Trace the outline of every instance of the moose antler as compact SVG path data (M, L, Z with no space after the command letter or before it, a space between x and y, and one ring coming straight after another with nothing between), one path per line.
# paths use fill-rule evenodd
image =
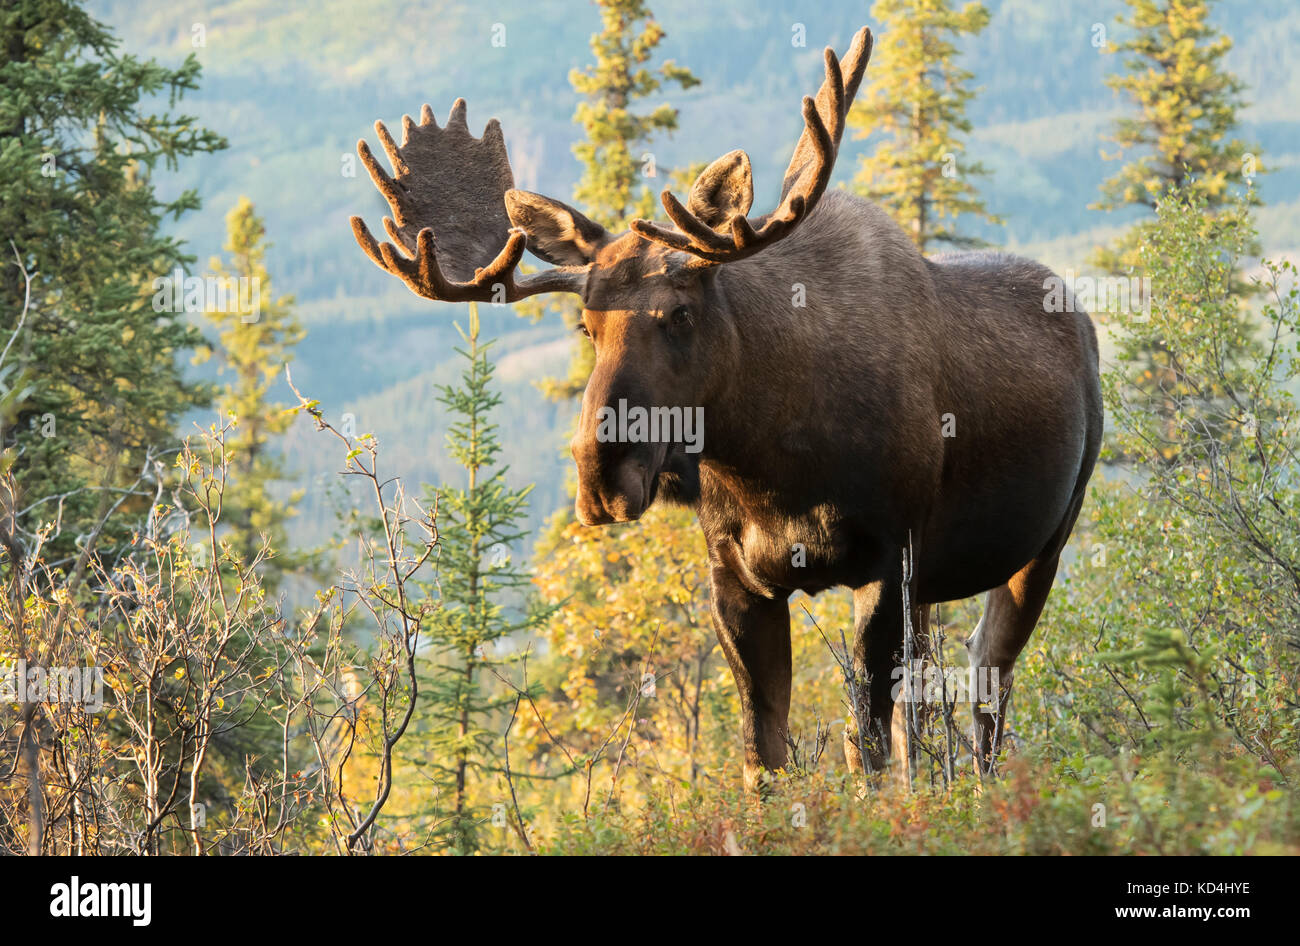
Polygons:
M730 213L720 220L717 207L705 207L701 210L709 221L688 209L666 188L661 195L662 204L677 230L642 219L633 220L630 227L643 238L693 255L710 263L724 263L750 256L789 234L808 216L828 184L844 129L848 110L860 84L872 49L872 34L865 27L856 34L842 65L831 48L825 49L825 79L815 98L803 98L805 126L784 178L780 202L776 210L752 222L743 213L748 210L748 194L739 212ZM748 179L748 161L743 152L732 152L714 165L743 163L744 175ZM691 198L692 207L697 206L698 181Z
M382 122L374 125L396 175L391 177L379 164L363 138L356 148L374 183L387 200L397 221L384 217L385 230L396 245L376 241L360 216L350 218L354 235L370 259L386 271L401 278L417 295L441 301L513 302L540 292L580 291L584 273L582 267L561 267L522 277L514 273L526 246L526 232L510 225L503 195L513 188L513 178L499 121L490 119L481 138L473 138L466 124L466 101L457 98L444 128L438 127L429 104L422 107L419 125L403 116L403 141L399 148Z

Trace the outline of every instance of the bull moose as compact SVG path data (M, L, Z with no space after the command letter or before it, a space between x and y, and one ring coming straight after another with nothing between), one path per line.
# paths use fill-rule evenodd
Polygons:
M709 547L712 621L739 690L746 788L785 764L792 675L789 596L846 585L854 594L853 664L865 681L869 740L845 739L850 765L861 766L860 744L877 771L889 755L896 664L904 632L904 601L917 625L925 623L929 605L988 592L984 615L967 645L972 667L998 668L996 712L975 712L975 765L993 766L1015 662L1039 619L1098 454L1103 424L1095 331L1086 311L1048 312L1044 292L1056 277L1035 262L990 251L925 257L882 209L842 190L827 190L849 110L871 55L871 32L858 31L843 61L828 47L820 92L802 103L804 123L774 212L749 218L753 194L750 160L738 149L714 161L694 182L685 206L666 189L661 200L672 226L637 218L626 233L612 233L560 201L515 188L500 125L491 119L480 139L470 135L464 100L456 100L444 128L425 104L418 124L405 116L400 147L381 122L374 126L394 169L390 176L362 140L357 152L394 212L383 224L393 243L378 243L358 216L350 222L368 257L423 298L451 302L513 302L538 293L569 292L582 297L581 329L596 349L571 450L579 472L575 515L587 526L635 520L658 498L694 507ZM625 405L703 411L707 434L693 453L670 439L601 437L600 417ZM515 273L525 248L552 267L532 274ZM913 562L904 589L903 550Z

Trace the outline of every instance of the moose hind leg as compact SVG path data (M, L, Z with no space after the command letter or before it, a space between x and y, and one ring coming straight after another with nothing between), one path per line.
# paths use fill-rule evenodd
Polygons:
M792 656L788 604L784 598L765 597L748 589L725 564L714 564L711 575L711 595L712 615L718 639L732 671L739 694L744 752L744 784L747 791L762 791L765 773L782 768L787 762L787 733L792 681Z
M1026 565L1004 585L989 592L984 614L968 645L971 667L976 668L976 687L982 692L993 690L993 699L986 703L974 702L974 745L976 770L981 774L993 773L1002 740L1005 717L1013 680L1014 664L1035 629L1053 584L1059 563L1059 557L1072 529L1082 502L1082 494L1075 498L1060 528L1043 554Z

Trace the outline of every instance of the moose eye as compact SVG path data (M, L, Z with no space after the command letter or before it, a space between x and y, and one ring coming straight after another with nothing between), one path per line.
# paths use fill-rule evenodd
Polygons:
M678 329L688 327L691 323L691 314L689 308L684 305L679 305L672 310L669 317L670 325L674 328Z

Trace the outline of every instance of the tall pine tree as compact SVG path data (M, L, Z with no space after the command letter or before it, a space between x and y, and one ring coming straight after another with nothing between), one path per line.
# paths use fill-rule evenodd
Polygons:
M1093 207L1107 211L1136 205L1154 213L1158 202L1167 192L1198 196L1211 214L1232 197L1232 182L1245 182L1248 201L1258 202L1249 182L1258 171L1258 149L1234 137L1244 85L1222 65L1233 41L1210 24L1210 0L1126 0L1129 10L1118 20L1132 35L1117 46L1127 70L1107 78L1108 85L1128 98L1138 114L1118 121L1113 138L1120 151L1107 157L1127 160L1123 167L1102 185L1102 198ZM1106 271L1123 272L1139 266L1145 228L1139 223L1112 246L1099 250L1094 261Z
M975 93L969 86L974 74L957 66L956 38L980 33L989 23L990 13L981 3L973 2L956 11L948 0L877 0L871 16L881 24L868 77L868 91L850 110L848 123L859 139L881 133L885 138L863 157L852 187L859 193L880 204L899 223L923 252L937 242L960 246L982 245L984 241L957 233L954 220L963 215L981 217L993 223L1000 222L979 197L972 179L988 172L981 164L966 160L963 137L972 129L965 110Z
M666 34L643 0L597 0L604 28L590 39L595 62L585 69L572 71L569 82L584 99L575 110L574 121L583 128L584 137L572 148L584 171L574 191L575 202L588 217L615 231L623 229L630 217L652 217L655 198L645 178L661 173L645 150L659 134L677 130L677 109L663 102L648 112L635 111L636 104L659 93L669 83L688 90L700 81L687 69L669 60L653 68L649 61ZM591 346L578 337L567 378L547 380L543 389L552 400L568 400L581 394L594 364ZM559 303L561 315L570 328L577 328L579 312L572 300Z
M1234 137L1244 84L1223 68L1223 59L1233 43L1208 22L1212 5L1206 0L1127 0L1129 11L1118 22L1133 32L1117 49L1125 55L1126 71L1108 78L1110 86L1130 98L1139 114L1118 121L1114 139L1127 163L1102 186L1102 199L1093 207L1108 210L1139 206L1153 213L1133 225L1114 244L1097 249L1092 262L1106 272L1139 276L1167 264L1152 257L1158 251L1156 212L1162 201L1195 201L1202 214L1213 217L1234 198L1234 191L1249 204L1259 203L1251 182L1258 168L1257 149ZM1186 382L1169 365L1170 352L1160 338L1150 337L1127 354L1141 368L1133 374L1134 389L1160 406L1156 409L1172 439L1176 408ZM1233 293L1243 298L1254 290L1245 279L1234 275ZM1261 250L1257 240L1244 249L1253 256Z
M8 347L9 387L2 442L20 488L18 529L30 531L57 518L62 528L46 547L47 562L67 564L79 556L78 537L90 535L100 517L111 514L99 548L129 539L130 524L146 509L150 498L120 492L140 475L147 451L172 439L176 417L209 398L205 386L185 380L179 356L202 340L184 312L154 305L154 282L193 262L179 242L163 233L163 222L200 206L194 190L166 202L157 196L149 175L160 164L174 169L182 159L226 146L223 139L170 108L199 82L200 65L192 54L176 69L119 52L111 31L69 0L15 0L0 7L0 254L0 330ZM23 270L32 275L30 306L16 338L26 291ZM144 103L155 96L166 97L168 110L159 112Z
M274 590L285 572L302 563L289 550L284 524L294 515L301 490L280 501L271 496L270 485L287 478L282 459L271 447L271 439L287 430L294 418L279 405L269 402L270 389L286 363L292 359L292 349L305 335L293 311L293 296L275 297L265 262L265 226L250 200L242 198L227 216L227 265L213 258L211 278L225 286L226 306L208 312L208 318L219 330L221 370L234 376L222 388L217 400L220 414L233 416L236 424L226 443L230 454L229 481L223 500L223 521L229 528L226 537L244 564L250 563L262 547L266 535L275 554L261 565L263 585Z

